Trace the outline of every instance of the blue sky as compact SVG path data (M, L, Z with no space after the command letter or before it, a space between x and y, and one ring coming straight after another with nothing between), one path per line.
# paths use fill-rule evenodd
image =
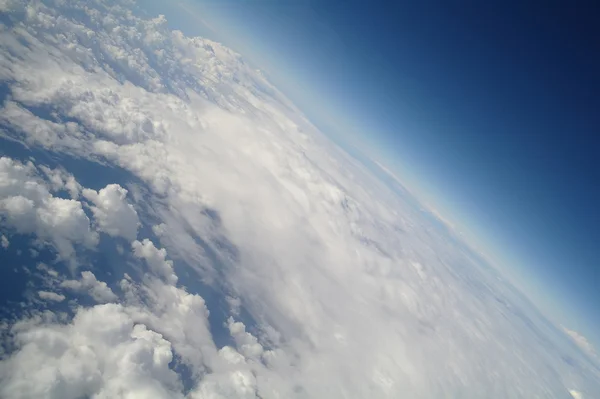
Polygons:
M599 11L580 1L577 6L548 2L455 2L273 1L188 1L184 8L163 9L153 0L144 1L149 10L165 12L178 29L223 41L256 63L325 132L366 149L367 154L396 171L429 204L461 228L465 234L510 273L548 315L600 343L600 166L600 80Z

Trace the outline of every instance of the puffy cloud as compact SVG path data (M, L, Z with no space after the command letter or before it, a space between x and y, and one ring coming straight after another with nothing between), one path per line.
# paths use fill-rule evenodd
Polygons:
M123 306L115 304L107 304L78 310L71 324L64 325L57 322L43 323L15 331L15 343L21 349L0 365L0 376L3 382L0 386L0 396L7 398L46 398L75 399L83 397L106 398L180 398L181 383L176 373L168 367L173 358L171 346L161 335L134 321Z
M73 257L75 253L74 244L80 244L92 249L97 243L98 235L90 228L90 221L84 211L80 202L72 199L65 199L53 196L45 182L38 176L38 172L32 162L24 164L7 157L1 157L0 162L0 216L6 224L14 228L16 232L24 234L33 233L40 239L54 245L61 259L68 259Z
M244 356L229 345L217 350L208 327L208 312L202 298L151 277L144 283L135 283L127 276L120 284L126 295L123 304L106 304L78 308L70 322L51 312L40 313L14 324L10 331L10 345L18 350L0 360L0 396L7 399L27 397L46 398L78 398L82 397L113 398L151 397L156 398L184 398L184 384L174 365L182 365L189 368L188 382L192 384L188 398L247 398L291 396L281 379L260 363L249 364ZM237 336L244 330L244 326L234 325ZM263 384L266 376L269 383Z
M73 175L69 173L65 170L61 168L52 169L42 164L39 168L46 176L48 180L51 185L53 191L57 191L63 189L68 191L72 199L78 198L81 191L82 187L76 180Z
M241 306L242 306L241 301L239 298L232 297L227 295L226 300L230 308L230 312L235 316L237 316L240 314Z
M191 399L216 398L224 398L257 399L261 397L258 394L256 376L249 370L235 370L223 375L210 375L202 381L198 388L193 391L190 396Z
M55 293L54 292L44 291L40 291L39 290L38 295L41 299L51 301L58 302L62 302L66 298L64 295Z
M183 363L189 367L193 377L198 378L206 372L206 366L211 364L210 360L215 357L217 351L213 341L208 322L208 312L203 298L150 276L145 283L136 283L126 278L121 281L121 289L125 294L126 302L133 305L132 312L138 320L151 328L161 332L172 344L175 350L181 358Z
M262 345L258 341L256 337L246 331L245 326L242 322L235 322L231 316L227 321L227 325L231 335L235 340L238 350L247 358L259 360L264 351Z
M110 184L97 192L91 189L83 189L83 196L95 205L91 207L94 217L94 219L100 230L112 236L120 236L130 241L136 240L137 235L137 230L140 223L137 213L133 206L126 201L127 190L117 184Z
M160 277L170 284L176 284L178 279L173 270L173 265L172 261L166 259L167 253L164 248L158 249L155 246L153 242L148 239L145 239L141 242L136 240L132 244L133 254L138 258L144 259L151 272Z
M60 287L67 289L83 294L87 294L97 302L100 303L115 302L118 298L105 282L97 280L96 276L91 271L82 271L80 280L65 280L60 283Z

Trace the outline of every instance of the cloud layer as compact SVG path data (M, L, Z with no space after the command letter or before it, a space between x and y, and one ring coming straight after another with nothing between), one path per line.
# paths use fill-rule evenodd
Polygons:
M0 210L3 238L29 234L56 253L55 267L70 261L72 271L48 273L37 296L58 308L32 309L8 326L0 369L0 397L89 397L292 398L568 397L570 390L589 398L600 394L600 369L581 353L572 351L563 333L544 319L515 289L448 230L431 221L408 195L398 195L320 133L297 109L239 55L217 43L170 30L164 17L145 19L132 12L133 2L51 0L0 3L8 24L0 31L0 79L8 89L0 114L0 137L58 157L78 159L130 177L130 185L115 181L103 185L83 184L84 172L6 157L0 159ZM83 261L101 255L111 260L103 267Z

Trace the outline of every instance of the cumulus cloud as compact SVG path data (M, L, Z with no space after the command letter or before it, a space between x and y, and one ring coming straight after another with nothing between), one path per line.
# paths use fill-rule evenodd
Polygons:
M256 376L249 370L236 370L224 375L210 375L205 378L197 389L190 394L190 399L198 399L215 397L216 398L228 398L257 399L261 397L257 395L257 383Z
M5 235L2 235L0 238L0 245L5 249L9 247L10 243L10 241L8 239Z
M137 236L137 229L140 224L137 213L133 206L126 202L127 190L117 184L110 184L97 192L91 189L83 189L83 196L94 204L91 208L96 222L100 230L112 236L119 236L131 241L135 240Z
M161 335L134 321L123 306L115 304L105 304L86 309L79 309L71 324L43 323L21 330L16 330L16 342L21 349L13 356L0 365L0 375L4 383L0 385L0 396L7 398L54 398L75 399L83 397L111 398L130 397L167 398L180 397L181 383L176 373L168 368L173 358L170 344Z
M136 240L132 244L133 252L134 256L145 260L147 265L151 272L160 277L170 284L176 284L178 279L173 270L173 265L172 261L166 259L167 253L164 248L159 249L155 247L154 243L148 239L145 239L141 242Z
M87 294L98 303L107 303L116 301L118 298L105 282L97 280L96 276L90 271L82 271L80 280L65 280L60 283L60 287L82 294Z
M71 198L76 199L79 197L82 187L76 180L73 175L69 173L65 170L61 168L52 169L44 165L39 166L39 168L45 175L53 191L63 190L67 190L70 194Z
M240 299L235 297L227 296L226 299L230 309L230 311L234 316L238 316L239 315L242 304Z
M74 185L62 171L41 174L34 166L7 159L0 163L0 209L3 224L53 244L64 257L94 246L98 238L79 200L88 201L95 226L103 232L132 241L131 253L123 251L123 263L143 264L143 280L118 276L120 298L89 271L79 279L63 281L61 289L89 294L99 302L121 302L79 309L73 321L47 317L13 326L15 352L0 361L2 396L114 397L120 392L150 397L183 396L183 380L167 365L177 361L190 372L190 397L346 397L549 397L563 395L571 388L600 394L599 376L574 353L577 369L563 360L565 348L554 342L554 328L493 270L483 265L459 239L428 221L409 194L398 195L320 133L289 101L236 53L215 42L169 30L164 18L144 19L131 12L132 2L31 1L6 6L7 27L0 32L0 79L11 89L0 113L0 135L32 147L119 168L144 184L143 204L149 215L148 225L160 241L137 240L138 216L126 201L127 193L120 185L110 185L96 192ZM228 295L235 320L223 318L230 346L217 347L212 331L224 326L209 324L209 315L219 315L220 303L209 309L201 296L176 285L206 286L212 298ZM186 272L177 277L167 253ZM66 190L72 199L59 198L53 190Z
M38 295L41 299L51 301L57 302L61 302L67 298L63 295L54 292L44 291L40 291L39 290Z
M114 398L128 397L181 398L185 397L183 378L171 367L176 363L189 368L192 386L187 398L254 398L278 395L290 396L282 380L260 363L249 364L245 356L229 345L217 350L208 327L208 312L202 298L151 277L144 283L136 283L127 278L122 281L122 288L127 294L123 304L106 304L78 308L73 319L66 323L58 316L48 312L35 315L12 326L10 334L11 342L18 350L0 360L0 395L4 398L39 397L50 398L79 398L83 397Z
M263 347L254 336L246 331L245 326L242 322L236 322L231 316L228 320L227 325L231 335L234 339L239 350L242 354L248 358L259 360L263 352Z
M1 157L0 162L0 217L4 224L12 227L16 232L24 234L34 233L38 238L54 245L61 259L68 259L73 257L75 253L74 244L80 244L91 249L97 244L98 236L91 228L89 219L85 213L80 202L75 200L56 197L51 193L48 186L39 176L36 167L30 162L25 164L7 157Z

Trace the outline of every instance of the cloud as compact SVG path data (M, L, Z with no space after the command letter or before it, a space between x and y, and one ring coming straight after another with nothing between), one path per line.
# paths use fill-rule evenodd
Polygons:
M25 164L7 157L1 157L0 162L0 217L6 225L10 226L18 233L24 234L33 233L42 241L52 243L61 259L71 259L75 253L74 244L79 244L92 249L97 243L99 235L91 229L90 222L79 201L55 197L50 191L48 186L39 176L37 169L32 162Z
M47 312L26 318L10 328L14 351L0 360L1 397L105 397L116 397L118 392L146 397L184 396L184 384L189 397L366 397L540 397L564 395L569 386L600 394L598 375L584 363L576 370L563 359L563 348L553 341L555 330L502 280L477 263L468 248L433 226L408 196L398 195L372 176L368 169L335 146L239 55L216 42L169 30L164 18L145 19L132 12L132 2L71 1L12 3L18 10L5 13L10 23L0 34L0 78L11 91L0 112L0 136L59 157L75 157L134 176L140 187L127 191L115 183L95 192L73 183L66 170L51 171L9 159L0 161L0 207L3 225L53 245L64 259L96 246L99 231L131 240L132 246L111 259L134 269L132 273L112 276L111 288L89 271L59 284L65 293L86 293L100 302L116 302L78 309L73 318ZM138 222L153 227L153 239L138 237ZM127 201L127 194L135 198L139 216ZM69 199L60 197L57 189L69 192ZM135 277L141 264L143 278ZM94 223L84 214L89 208Z
M238 298L227 296L226 299L228 306L229 304L230 312L235 316L239 316L242 305L241 300Z
M164 398L183 397L177 394L181 389L178 377L168 366L173 358L170 344L161 335L134 321L121 304L106 304L78 310L72 324L64 325L56 322L39 324L16 332L16 342L21 349L16 354L0 365L0 375L4 382L0 387L1 396L7 398L25 397L74 399L84 397L112 398L123 397L141 397Z
M120 236L130 241L136 240L137 234L137 230L140 223L137 213L131 204L127 204L126 197L128 191L117 184L110 184L97 192L91 189L83 189L83 196L94 204L91 208L96 222L100 230L112 236Z
M255 375L249 370L237 370L231 372L226 375L209 375L202 382L197 389L190 393L190 399L199 399L215 397L216 398L228 398L257 399L261 397L257 395L257 380Z
M593 355L591 356L597 357L596 351L594 347L584 336L577 332L569 329L563 326L563 329L572 340L583 350L588 354Z
M9 247L10 243L10 242L6 236L4 235L3 234L0 238L0 243L2 247L3 248L5 249Z
M38 295L41 299L51 301L58 302L62 302L66 297L63 295L52 292L44 291L40 291L39 290Z
M63 288L84 294L88 294L92 298L99 303L115 302L118 298L108 286L105 282L98 281L93 273L89 271L82 271L80 280L66 280L61 282L60 285Z
M82 187L76 180L73 175L69 173L65 170L61 168L52 169L44 165L40 165L39 168L46 176L50 184L53 191L63 190L63 189L68 191L72 199L76 199L79 197Z
M151 272L158 276L162 277L166 281L171 284L176 284L177 280L177 277L173 271L173 266L172 261L166 259L167 253L164 248L158 249L154 246L153 242L148 239L145 239L141 242L136 240L132 244L133 252L134 256L144 259Z
M574 390L569 390L570 395L574 398L572 399L582 399L584 398L582 394L578 391Z
M231 335L234 339L239 350L245 357L250 359L259 360L264 351L262 346L254 336L246 331L245 326L242 322L235 322L231 316L227 321L227 325Z
M11 342L18 350L0 360L0 395L4 398L31 397L41 398L124 397L184 398L184 380L172 367L175 363L188 367L194 384L188 398L224 397L239 398L258 398L259 390L271 396L282 381L272 374L270 386L261 388L261 379L256 374L268 375L272 373L260 363L249 364L244 356L230 345L217 350L208 329L208 312L202 298L154 278L150 278L141 285L124 278L121 286L128 295L122 304L105 304L78 308L73 318L67 323L52 312L39 313L12 326L10 333ZM278 393L289 397L290 392L279 389Z

